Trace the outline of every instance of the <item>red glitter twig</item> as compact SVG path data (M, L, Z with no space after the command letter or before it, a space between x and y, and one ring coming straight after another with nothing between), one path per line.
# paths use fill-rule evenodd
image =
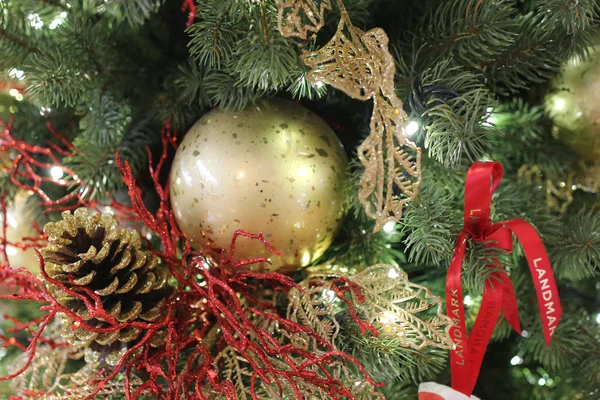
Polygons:
M258 241L272 253L278 254L261 234L236 231L228 252L223 252L220 261L216 263L191 247L178 228L169 198L169 184L160 182L160 173L166 162L169 150L175 148L176 136L166 122L161 131L163 150L155 166L149 151L149 172L159 199L158 209L153 213L146 208L140 188L127 161L121 162L117 153L116 162L128 191L132 206L128 207L111 200L111 206L126 218L141 221L160 238L161 246L153 251L168 266L177 287L173 296L164 300L165 315L154 323L134 322L120 323L104 309L100 298L91 289L74 285L72 275L67 283L52 279L45 271L43 260L39 261L42 279L65 294L82 300L91 318L105 321L103 328L90 325L87 320L61 305L46 288L42 280L23 270L16 270L7 265L0 267L0 276L12 287L18 288L18 292L1 298L34 300L42 303L41 309L47 312L43 319L17 324L23 331L32 333L28 345L15 346L30 352L27 363L17 372L1 379L9 379L25 371L32 360L45 327L60 312L73 320L76 326L99 334L133 328L141 329L144 333L105 377L93 383L94 389L87 399L93 399L111 379L123 372L125 379L125 395L128 400L150 395L162 400L174 400L193 394L193 398L206 399L216 394L232 400L237 397L233 383L222 379L218 373L217 356L226 348L231 349L239 360L243 360L251 374L249 383L252 397L257 398L260 385L272 385L282 393L287 386L298 400L303 398L302 384L314 386L334 399L345 397L354 399L353 392L329 370L339 362L355 364L367 382L376 385L356 359L338 350L311 328L285 318L275 308L256 299L256 291L265 289L286 294L292 288L302 289L289 277L275 272L259 273L242 269L250 265L268 261L261 257L239 260L235 258L236 240L241 236ZM21 143L13 144L20 150L14 165L14 181L37 192L44 204L60 209L83 205L94 205L78 196L71 198L66 196L56 201L50 200L38 186L45 180L36 173L36 169L59 164L59 156L76 151L69 143L59 139L60 145L38 148ZM288 342L281 343L271 331L261 328L260 320L277 324L279 330L290 335L301 335L314 341L320 349L316 354ZM346 302L354 319L363 323L360 329L375 329L359 319L345 293L349 293L360 301L364 300L359 287L341 279L334 284L340 298ZM167 333L166 345L157 350L150 345L151 339L159 330ZM144 383L132 389L133 374L143 378ZM33 154L50 158L51 163L40 163ZM0 337L0 342L7 343L11 338ZM3 137L11 137L8 128ZM32 328L39 324L38 331Z
M186 25L187 26L189 27L193 22L195 18L196 14L196 6L194 2L194 0L184 0L182 5L181 7L181 11L185 12L187 9L188 13L188 19Z

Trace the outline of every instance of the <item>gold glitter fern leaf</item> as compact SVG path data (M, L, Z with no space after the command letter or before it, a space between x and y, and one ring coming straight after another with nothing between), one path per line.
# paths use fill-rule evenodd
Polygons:
M315 34L321 29L324 24L324 12L332 9L331 0L282 0L278 2L278 28L282 35L307 39L310 33Z
M380 264L368 268L361 272L349 278L350 281L360 286L361 292L366 298L363 302L354 301L354 307L363 314L366 321L378 327L380 332L397 337L403 346L419 350L427 346L431 346L443 349L453 349L453 342L448 334L453 322L443 312L441 299L431 293L429 289L423 286L410 282L405 272L391 265Z
M83 350L72 346L66 346L64 342L58 346L52 346L45 342L40 342L31 363L25 372L12 379L10 383L10 389L14 395L23 400L64 400L89 398L96 391L99 383L111 373L111 369L101 368L98 363L88 363L75 372L66 373L70 360L83 358ZM104 384L94 398L100 398L108 400L122 399L125 388L124 379L112 379ZM45 329L46 338L56 342L63 342L62 327L56 321ZM11 364L10 371L18 370L29 359L29 354L26 352L19 355ZM130 377L130 387L132 391L143 383L135 374Z
M315 383L314 377L318 377L317 382L329 379L334 379L350 388L355 399L360 400L384 400L383 396L376 392L373 385L349 368L350 363L336 354L337 350L334 341L338 333L339 326L335 318L334 301L335 295L327 288L320 285L312 286L305 280L297 287L292 288L288 294L289 304L286 319L307 328L317 336L301 330L288 330L273 319L258 315L253 317L253 322L262 330L273 336L279 345L293 347L295 351L287 353L285 358L273 352L266 358L252 351L246 351L243 358L238 349L230 345L221 350L213 362L214 369L224 380L232 383L238 400L262 399L266 400L299 398L297 393L301 393L303 398L324 400L334 398L336 391ZM308 362L305 354L332 359L326 365ZM249 340L270 346L269 342L260 341L255 331L250 331L246 333ZM285 378L272 375L273 369L284 372ZM254 382L252 387L248 382Z
M332 292L328 289L321 287L303 287L303 292L296 288L291 289L288 295L290 302L288 306L287 319L309 327L323 339L329 343L334 343L339 330L339 325L335 319L335 314L330 300L333 298L327 294ZM304 343L304 346L299 346L305 350L315 351L308 343ZM305 340L306 335L297 335ZM314 347L314 338L311 338ZM297 341L292 338L292 342Z
M407 117L402 107L402 102L395 93L394 85L395 65L394 60L388 48L388 37L382 29L376 28L365 32L353 25L342 1L336 0L342 14L336 34L323 48L303 54L303 61L311 70L307 77L310 81L328 84L359 100L373 100L374 105L369 137L359 146L358 156L365 168L358 197L365 208L366 214L377 222L373 231L379 231L389 221L396 221L401 217L404 204L416 197L421 178L420 163L420 149L409 140L405 129ZM317 0L289 1L279 0L279 27L282 35L305 37L307 31L316 31L323 23L322 19L323 3ZM318 9L319 24L310 23L304 15L309 11L314 14Z

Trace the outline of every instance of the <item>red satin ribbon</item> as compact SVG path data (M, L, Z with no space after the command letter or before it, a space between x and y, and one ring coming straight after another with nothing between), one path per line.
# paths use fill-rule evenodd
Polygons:
M492 224L490 218L492 195L502 179L503 171L501 164L494 162L476 162L468 171L465 188L464 228L458 237L454 253L448 271L446 287L447 315L455 321L450 333L456 348L450 352L452 387L468 396L472 394L481 366L484 354L501 311L509 323L519 334L521 330L514 289L507 274L500 265L492 265L496 270L486 284L481 306L471 333L467 337L462 291L461 270L468 240L482 242L491 247L498 248L511 252L513 243L512 237L513 233L522 244L534 282L546 343L548 345L561 317L562 313L557 287L548 257L542 242L536 230L527 222L517 219Z

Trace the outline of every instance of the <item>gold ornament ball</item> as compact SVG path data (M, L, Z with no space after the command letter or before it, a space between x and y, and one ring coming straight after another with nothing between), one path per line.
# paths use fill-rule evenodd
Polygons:
M10 265L14 268L19 268L24 267L33 273L39 272L39 262L35 250L31 248L24 250L14 245L22 242L24 238L39 236L33 227L34 217L34 210L26 203L31 195L24 191L20 191L15 195L14 202L7 201L7 207L5 216L0 213L0 226L4 221L5 217L7 229L6 234L6 239L9 243L6 248L6 252ZM0 238L4 237L0 228Z
M249 268L260 270L278 270L287 272L309 264L324 253L331 243L343 217L343 200L342 189L347 161L342 145L329 126L315 114L300 105L282 100L266 100L236 112L213 110L200 119L189 131L178 148L171 171L170 188L172 206L179 226L186 237L198 246L228 249L235 231L240 229L253 233L261 233L282 255L271 255L259 241L241 237L236 243L235 256L237 260L256 257L268 257L272 265L264 263Z
M553 81L552 90L546 97L545 102L546 109L553 120L559 139L565 143L574 150L583 158L590 161L600 161L600 43L589 49L590 57L585 61L578 57L573 58L563 66L562 73Z

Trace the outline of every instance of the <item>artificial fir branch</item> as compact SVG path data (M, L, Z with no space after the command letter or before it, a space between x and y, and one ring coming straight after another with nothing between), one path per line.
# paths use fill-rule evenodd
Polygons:
M492 60L506 48L510 46L516 35L513 31L515 23L511 16L514 11L512 1L502 0L491 2L482 2L475 0L467 0L458 2L444 2L438 7L432 8L432 12L424 17L421 24L422 29L417 48L424 47L422 56L427 64L421 63L420 68L432 63L430 60L437 60L452 57L454 62L478 69L478 64L488 60Z
M409 382L419 382L430 379L440 372L444 367L447 357L446 353L437 349L430 348L422 352L412 350L401 346L398 341L388 337L376 337L370 334L360 335L359 328L342 313L337 316L341 323L341 330L337 342L342 350L356 357L372 375L376 379L384 381Z
M87 109L83 110L84 117L79 122L80 128L87 139L99 146L105 146L112 142L115 138L121 138L132 119L132 109L129 103L109 92L101 93L95 92L92 97Z
M220 10L218 6L212 0L201 4L197 10L200 15L200 19L186 30L190 34L191 39L188 45L191 54L195 55L199 64L212 68L218 68L222 65L228 65L235 50L235 43L239 38L241 31L224 10Z
M566 222L566 226L553 236L550 243L550 252L554 266L558 276L577 281L583 279L595 277L600 273L600 215L598 212L581 210L578 214L568 216Z
M512 45L490 62L481 63L493 88L501 94L509 94L525 88L534 83L541 83L547 80L560 69L561 61L576 55L587 56L587 48L592 44L596 29L592 22L597 17L600 5L595 2L577 2L565 8L561 5L556 6L557 1L549 1L548 8L541 9L539 13L530 13L516 17L518 35ZM580 20L576 23L570 22L576 20Z
M461 212L456 209L452 198L441 189L433 185L426 184L421 186L421 196L408 207L404 218L401 223L402 228L401 232L405 234L404 242L408 249L409 261L422 265L439 264L448 260L454 245L454 239L457 233L455 228L460 222Z
M494 221L520 217L531 220L542 233L558 276L563 280L561 295L572 308L562 330L556 332L557 347L545 350L533 316L538 312L532 297L532 285L519 248L510 256L495 254L509 270L518 295L521 319L531 336L519 338L501 320L493 338L501 341L502 353L521 354L529 371L552 367L555 387L528 384L520 367L509 369L508 361L500 367L507 372L505 380L497 377L500 360L486 359L481 393L495 395L501 380L512 398L573 398L598 388L600 357L597 339L595 289L580 288L598 274L598 211L578 211L574 202L563 221L547 213L544 192L517 177L522 164L537 165L545 176L561 181L572 170L577 156L554 137L540 107L531 105L537 100L534 90L526 101L508 100L506 94L529 91L535 82L546 82L571 55L584 54L597 24L598 3L591 0L494 1L454 0L398 1L348 0L346 6L356 24L368 28L384 25L397 51L399 95L407 99L414 78L419 77L421 88L436 85L458 93L452 100L435 95L425 99L426 111L412 117L422 126L415 139L430 153L425 161L422 197L407 207L404 220L389 233L370 235L371 224L359 215L348 217L337 242L327 254L327 259L360 268L371 261L404 264L422 283L442 294L447 262L452 255L454 235L461 229L464 175L470 161L486 157L503 162L507 175L494 201ZM157 140L158 124L166 119L182 133L210 107L238 109L262 96L290 94L304 100L324 94L325 88L313 88L303 77L306 70L297 62L298 50L295 43L281 39L274 28L274 1L212 0L200 1L188 53L185 47L184 14L176 15L182 2L149 0L69 2L49 0L2 1L0 32L0 66L6 76L14 67L25 72L22 84L32 89L22 102L1 94L0 105L17 111L12 136L35 146L53 137L45 124L48 118L57 131L76 142L82 154L65 160L81 180L96 188L95 192L113 191L123 184L115 165L109 163L118 149L136 173L144 169L147 145ZM342 326L340 336L369 367L385 366L390 376L416 376L413 361L392 343L374 343L371 337L355 335L350 327ZM343 125L338 134L350 146L365 132L361 124L369 112L331 90L314 104L332 125ZM470 312L476 311L490 256L484 247L472 247L465 263L465 291L476 300ZM415 387L390 381L384 390L388 399L416 398ZM335 9L328 16L323 35L307 45L318 47L332 35L337 22ZM58 29L50 31L47 26L62 12L69 14ZM4 195L15 190L7 176L0 177L0 189ZM36 13L45 24L42 29L33 28L27 16ZM165 378L156 378L156 387L170 385ZM417 22L425 9L434 10ZM588 194L592 205L598 195ZM78 81L77 73L90 76ZM435 380L444 381L444 374L438 374Z
M542 107L530 105L522 99L515 99L510 102L501 104L492 111L486 119L489 124L500 127L489 138L492 149L491 154L492 158L503 163L506 169L512 173L517 173L519 168L525 164L537 166L546 177L556 181L564 180L568 173L576 167L577 155L552 135L551 123L547 120Z
M399 90L407 96L421 96L413 93L413 89L436 88L457 93L453 98L445 98L435 93L419 99L426 109L422 112L410 109L413 119L419 123L421 128L417 137L417 142L423 145L431 158L450 167L457 167L465 156L472 161L479 158L485 153L489 146L487 139L489 134L495 131L493 127L485 122L490 109L494 108L497 104L488 89L479 82L476 75L460 66L455 65L449 59L441 60L419 74L418 59L420 53L416 53L410 65L405 62L400 62L399 74L405 77L404 83Z

